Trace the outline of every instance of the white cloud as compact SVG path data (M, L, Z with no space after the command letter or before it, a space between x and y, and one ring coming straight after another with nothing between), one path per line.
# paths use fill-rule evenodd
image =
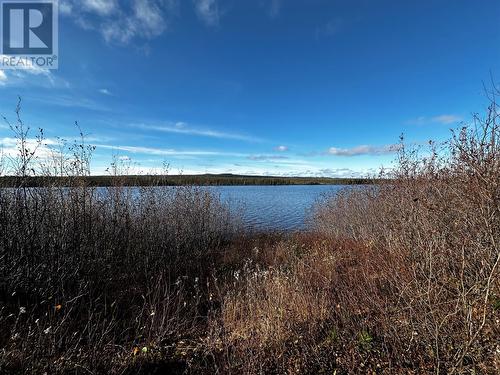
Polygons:
M112 13L117 10L117 4L116 0L78 0L87 11L94 12L100 15L108 15Z
M148 29L152 30L154 33L154 30L163 31L164 26L163 23L163 19L161 15L161 10L158 4L147 0L136 0L134 3L134 12L137 19L138 20L145 23Z
M181 168L184 175L209 173L213 174L230 173L242 175L289 177L321 177L344 178L354 178L371 177L377 174L377 169L367 168L354 169L348 168L326 168L310 165L291 165L287 166L279 165L275 166L271 165L252 165L230 164L220 164L212 166L192 165ZM172 169L176 170L176 165L172 165Z
M5 147L13 147L17 145L19 141L15 138L11 137L3 137L5 138L0 138L0 145L1 145ZM59 143L59 141L55 139L47 138L49 139L44 139L42 143L46 145L55 145ZM30 144L32 146L38 144L38 140L34 138L28 138L27 137L26 142L29 148Z
M242 134L234 133L230 133L207 129L200 129L191 127L187 124L182 122L177 122L177 123L168 125L156 126L147 125L143 124L135 125L131 125L134 127L143 129L169 133L173 133L189 135L209 137L213 138L228 139L238 140L242 141L251 142L262 142L262 140L258 138L251 136Z
M369 178L374 176L377 174L377 170L372 168L366 169L357 170L349 168L324 168L313 172L313 176L320 177L343 178Z
M72 4L63 0L59 5L59 12L63 15L71 15L73 8Z
M2 86L6 85L7 80L7 76L3 70L0 70L0 86Z
M163 11L162 6L163 2L159 2L143 0L134 0L132 7L132 13L121 17L114 21L107 20L109 22L102 27L102 34L107 42L111 42L115 41L126 44L132 39L136 37L149 39L161 35L165 30L167 26L166 14Z
M289 150L290 149L286 146L282 145L278 146L273 150L280 152L285 152Z
M290 159L286 156L280 155L251 155L247 157L249 160L258 161L268 161L285 160Z
M394 153L399 149L399 145L392 145L380 146L361 145L351 148L341 148L331 147L327 152L328 155L339 156L345 156L352 157L350 156L371 155L382 155Z
M128 152L136 154L144 154L160 156L225 156L242 157L246 157L246 154L223 152L215 151L195 150L185 151L170 149L147 147L137 146L115 145L93 144L98 148L117 150Z
M4 86L8 85L11 86L28 84L33 85L48 85L52 87L59 86L63 86L67 85L66 81L55 77L49 69L43 68L36 65L29 59L22 59L24 68L20 69L14 69L0 70L0 86ZM0 59L8 58L8 56L0 54ZM40 77L35 79L33 76Z
M167 28L173 15L175 15L177 6L177 0L135 0L127 1L107 0L66 0L61 6L64 10L61 13L66 16L72 17L76 24L86 30L95 30L99 32L107 42L111 43L128 44L133 38L150 39L161 35Z
M284 176L349 177L356 177L374 175L374 170L342 168L333 169L320 165L301 160L287 159L268 160L260 159L266 155L252 155L237 153L200 150L191 150L187 151L164 148L145 147L124 145L112 145L96 143L90 143L98 149L104 149L124 152L117 156L119 160L126 163L134 161L134 155L152 155L150 159L138 159L138 163L132 163L128 172L135 174L151 174L153 170L160 174L164 173L164 168L158 167L165 156L176 160L170 165L173 171L180 170L183 174L220 173L230 173L250 175ZM45 139L39 147L36 138L27 138L27 146L32 150L37 149L34 167L38 167L37 162L47 161L58 155L59 140L54 138ZM0 148L6 157L15 158L18 154L18 140L11 137L0 138ZM92 171L93 175L105 174L107 163L101 152L99 159L94 160L95 167ZM227 157L226 161L213 163L207 161L209 157ZM278 155L271 155L268 157L281 157ZM143 167L139 163L147 163ZM262 160L268 163L258 163ZM235 162L235 158L240 158Z
M44 96L31 96L27 95L26 99L35 101L46 104L50 106L55 106L71 108L81 108L90 110L95 111L107 111L108 108L92 100L82 97L77 97L65 95L50 95L48 94Z
M135 161L135 156L142 155L152 155L149 157L136 159L140 163L131 163L131 168L127 172L135 174L150 174L155 171L160 174L164 173L164 168L160 167L163 158L173 159L171 171L178 170L185 174L212 173L230 173L252 175L285 176L350 177L373 176L376 171L365 167L356 169L349 166L340 166L334 169L329 167L330 162L313 162L296 159L289 159L282 155L252 155L240 153L206 150L179 150L167 148L147 147L124 145L113 145L94 142L87 138L98 150L94 162L93 174L105 174L108 164L102 150L122 151L116 158L126 163ZM59 139L49 138L38 148L36 153L38 162L33 165L37 167L39 161L49 160L59 153L56 146L60 144ZM17 140L11 137L0 138L0 147L6 157L15 157L18 153ZM37 145L36 139L28 138L28 147L34 149ZM211 159L217 157L225 158L215 162Z
M417 118L407 121L407 124L414 125L425 125L434 123L446 125L454 124L460 122L464 120L462 116L454 114L444 114L431 117L421 116Z
M37 65L33 64L33 61L27 58L20 58L17 60L22 61L23 61L22 64L23 68L15 69L11 69L8 71L12 73L21 72L26 72L35 75L50 75L51 73L49 69L44 68L40 67ZM11 57L6 55L0 54L0 59L8 59ZM3 72L5 76L6 71L3 71Z
M311 166L277 166L267 165L263 166L255 165L241 165L232 163L212 165L184 165L177 163L170 164L170 170L172 174L194 175L201 174L225 174L230 173L240 175L291 177L322 177L345 178L351 178L372 177L376 175L377 170L373 169L358 169L340 168L336 169ZM127 170L129 174L138 175L146 174L148 175L165 173L165 169L154 165L141 165L142 163L133 164ZM107 174L105 165L99 167L93 168L92 174L97 175Z
M99 88L99 93L101 93L101 94L110 96L112 95L110 91L108 89L104 88L100 89Z
M208 26L217 26L219 23L219 9L217 0L194 0L195 9L197 16Z
M54 150L50 147L59 144L59 141L55 139L45 139L40 143L37 139L33 138L27 138L26 141L25 147L32 152L36 150L35 157L44 159L54 155ZM8 137L0 138L0 146L4 155L11 158L16 158L19 154L19 142L16 138Z
M464 119L460 116L451 114L444 114L446 115L441 115L433 117L431 121L443 124L450 124L459 122L463 120Z

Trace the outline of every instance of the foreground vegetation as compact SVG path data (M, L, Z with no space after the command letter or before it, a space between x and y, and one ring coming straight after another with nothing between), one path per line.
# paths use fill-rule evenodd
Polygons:
M22 182L14 189L0 189L0 373L66 374L235 373L277 373L343 374L348 373L458 373L497 374L500 370L500 132L496 105L492 105L486 119L478 119L443 145L433 145L425 152L401 147L397 168L376 186L346 190L319 203L315 209L313 223L308 233L246 235L223 202L196 187L142 189L133 195L119 184L104 191L88 186L86 179L73 178L70 188L49 187L33 189ZM21 182L33 173L36 160L28 146L23 122L12 125L19 138L20 155L9 164ZM90 148L78 146L64 170L69 176L88 176Z

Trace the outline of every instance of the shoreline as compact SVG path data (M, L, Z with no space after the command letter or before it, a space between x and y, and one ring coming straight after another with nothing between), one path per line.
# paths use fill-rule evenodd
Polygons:
M0 177L0 187L22 187L72 186L76 183L94 187L124 186L129 187L163 186L263 186L296 185L300 186L323 185L367 185L381 182L382 179L357 178L300 177L257 176L235 175L229 175L225 174L219 175L205 174L207 175L157 175L103 176L69 177L40 176L28 177L4 176Z

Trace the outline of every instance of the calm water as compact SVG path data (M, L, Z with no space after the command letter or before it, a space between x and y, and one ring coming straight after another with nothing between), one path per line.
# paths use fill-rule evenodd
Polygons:
M222 201L228 203L231 210L242 217L244 225L249 229L266 230L297 230L305 227L312 206L326 194L332 194L347 187L342 185L291 185L287 186L220 186L204 187L220 197ZM106 195L108 191L104 188L97 188Z
M241 210L244 222L246 226L257 229L292 230L304 228L309 211L313 204L325 194L338 191L345 187L336 185L315 185L309 186L294 185L290 186L224 186L210 187L209 189L220 195L222 200L229 203L232 210Z

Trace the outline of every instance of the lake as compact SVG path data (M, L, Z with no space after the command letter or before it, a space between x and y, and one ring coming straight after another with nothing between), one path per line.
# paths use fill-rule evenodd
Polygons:
M333 194L345 188L353 188L361 185L250 185L246 186L214 186L202 187L220 197L221 201L228 204L232 212L241 217L244 225L247 229L264 230L280 230L287 231L304 229L307 225L307 220L314 204L327 194ZM108 194L107 188L96 188L104 195Z
M314 203L324 195L328 193L336 192L346 187L342 185L281 185L279 186L216 186L207 188L220 196L222 201L229 203L232 210L237 211L241 210L244 223L247 227L259 230L294 230L303 229L306 225L306 221L310 210Z

